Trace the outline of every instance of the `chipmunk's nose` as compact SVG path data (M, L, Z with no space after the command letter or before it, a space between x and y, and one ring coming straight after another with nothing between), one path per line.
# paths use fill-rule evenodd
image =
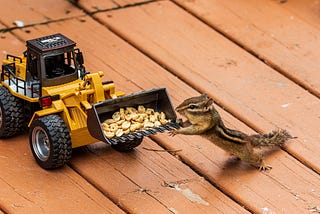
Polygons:
M182 108L177 108L175 109L177 113L178 112L180 115L185 116L185 113Z
M180 113L182 109L181 110L181 106L180 108L179 106L175 108L176 111Z

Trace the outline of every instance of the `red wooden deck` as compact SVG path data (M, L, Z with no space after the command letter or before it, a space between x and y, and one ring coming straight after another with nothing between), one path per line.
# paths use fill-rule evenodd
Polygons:
M130 153L119 153L101 142L74 151L71 162L60 170L44 171L35 162L30 151L27 134L7 139L0 139L0 213L224 213L320 213L320 53L320 0L288 0L284 3L274 0L209 0L105 0L72 1L60 0L16 0L8 1L0 0L0 54L3 59L7 53L18 55L25 51L25 40L59 32L73 39L84 53L86 69L93 72L102 70L105 74L104 80L113 80L117 88L128 94L158 87L166 87L175 106L187 98L204 92L213 97L224 121L228 126L251 134L257 132L265 133L277 128L284 128L299 138L291 140L284 149L275 150L267 156L267 160L274 168L268 172L261 172L246 164L236 160L211 143L197 136L188 137L184 136L169 137L167 133L160 134L144 139L143 144ZM179 150L175 152L151 151L145 148ZM24 27L17 27L14 21L23 21Z

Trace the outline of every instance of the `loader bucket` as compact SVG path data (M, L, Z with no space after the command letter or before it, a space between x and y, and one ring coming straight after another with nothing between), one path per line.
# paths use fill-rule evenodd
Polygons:
M176 114L174 110L165 88L159 88L157 89L152 89L150 90L132 94L117 98L104 101L93 105L92 109L88 110L88 120L87 118L88 129L91 135L95 138L101 141L108 143L112 145L116 145L119 143L123 143L154 134L168 130L171 130L175 128L179 128L179 124L175 123L176 119ZM152 128L145 130L141 130L129 133L120 137L107 138L104 134L101 125L101 123L107 119L112 118L113 113L117 111L121 108L132 107L136 107L142 105L148 108L152 108L156 111L165 113L167 118L173 122L161 126Z

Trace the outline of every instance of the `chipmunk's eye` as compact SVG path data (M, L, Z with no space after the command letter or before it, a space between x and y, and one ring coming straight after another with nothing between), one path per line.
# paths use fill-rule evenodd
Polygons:
M193 104L191 104L187 107L190 109L194 109L198 107L197 106Z

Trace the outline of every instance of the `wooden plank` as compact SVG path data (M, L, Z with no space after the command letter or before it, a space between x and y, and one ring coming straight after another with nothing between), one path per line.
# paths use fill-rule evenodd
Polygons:
M154 137L160 144L170 149L183 149L175 155L182 159L229 195L254 212L261 212L266 209L277 212L287 211L306 213L310 206L319 204L319 176L282 151L276 151L267 159L275 168L269 173L261 173L246 164L234 160L227 154L207 141L197 137L182 137L168 138L165 133ZM71 20L61 23L52 23L45 27L44 26L31 29L35 36L42 35L52 31L60 31L77 41L85 56L86 68L93 72L102 68L106 76L114 80L118 89L126 88L128 93L156 87L166 87L175 106L186 98L199 94L179 79L162 68L101 26L94 22L88 17L85 21ZM136 152L127 154L120 154L100 145L94 146L90 150L94 155L89 152L75 154L72 160L72 165L84 176L112 198L121 201L120 205L124 206L126 210L141 209L140 204L144 204L149 209L154 200L150 198L152 193L153 198L164 203L167 208L173 207L172 202L164 199L173 195L176 200L186 202L184 198L173 190L161 187L162 181L177 181L185 178L173 178L171 172L181 165L165 156L171 162L163 161L152 161L165 167L159 169L159 166L150 164L150 160L159 160L158 153L145 151L143 147L160 149L153 143L146 139ZM253 133L247 127L222 110L218 108L228 126L242 130L248 133ZM192 186L191 190L198 194L207 201L206 192L202 192L201 179L194 183L199 187ZM32 38L29 34L19 31L13 32L23 39ZM178 170L176 176L180 176L184 171L193 174L182 165L182 172ZM137 189L149 189L153 190L147 196L145 190L138 194ZM168 175L162 175L164 170L168 171ZM129 18L132 13L126 9ZM287 171L291 177L288 183ZM159 196L154 194L160 189ZM232 206L225 202L224 206ZM133 13L138 12L133 7ZM195 178L195 175L185 177ZM141 202L147 198L148 202ZM214 203L214 207L221 203ZM295 194L302 198L297 199ZM291 169L297 170L295 174ZM174 207L179 206L178 201ZM141 175L147 176L141 179Z
M101 154L90 154L97 149L99 153L100 147L83 155L75 153L71 163L72 167L102 192L107 195L122 208L130 213L171 213L177 211L184 213L190 210L206 213L219 212L247 213L246 211L206 181L201 178L181 162L167 153L160 154L152 153L142 148L133 153L121 154L103 145ZM54 32L61 32L78 42L79 46L84 52L86 67L92 71L96 71L95 67L110 67L105 72L108 76L113 77L120 89L129 87L133 91L151 87L155 87L155 83L160 80L157 84L161 85L165 82L176 80L175 76L169 75L160 78L146 78L145 72L157 72L159 68L164 74L168 73L151 61L140 64L147 59L125 43L105 28L88 18L84 22L83 17L81 21L76 19L58 23L53 23L47 26L37 26L31 29L29 34L22 31L13 31L24 40ZM143 143L148 147L161 149L153 142L147 140ZM165 185L165 181L173 185L178 185L171 188ZM125 75L129 74L138 76L132 79ZM193 197L201 197L194 201ZM182 181L181 185L177 184Z
M320 59L318 52L314 47L315 44L319 44L320 40L319 36L320 29L309 24L294 13L286 9L272 1L267 0L263 1L250 0L236 1L218 1L220 0L208 1L203 0L197 1L174 0L178 3L202 19L207 23L217 29L264 61L295 81L320 98L320 75L319 71L320 67L319 63ZM300 4L310 5L310 0Z
M0 165L1 169L0 180L0 206L3 211L7 213L54 213L62 211L69 213L89 212L100 213L124 213L120 209L101 193L80 176L68 167L59 170L49 171L42 170L36 163L33 158L27 141L27 137L25 135L4 140L0 140Z
M120 0L106 1L92 0L89 0L85 1L78 1L77 5L78 4L81 7L85 8L86 10L87 11L92 13L100 11L108 10L113 9L117 9L143 3L144 2L149 2L150 0Z
M13 36L10 32L4 32L0 34L0 48L1 46L0 53L0 58L1 60L5 58L7 54L14 53L16 52L20 54L21 55L25 49L25 47L21 41L17 38ZM5 28L5 26L1 24L0 25L0 29Z
M193 87L210 95L232 113L252 127L263 132L268 132L278 127L287 129L295 136L299 138L291 141L285 149L318 172L320 172L320 157L317 152L320 148L319 142L320 120L318 112L320 105L319 99L310 94L286 78L229 41L213 30L170 2L163 1L152 4L116 11L94 14L98 19L141 50L146 54L163 65Z
M1 22L8 28L16 27L15 21L20 21L24 26L28 25L32 25L38 23L43 23L48 22L53 20L57 20L64 19L81 15L83 15L83 12L75 7L67 1L63 0L50 0L46 1L36 0L21 1L15 0L10 1L0 0L1 10Z

